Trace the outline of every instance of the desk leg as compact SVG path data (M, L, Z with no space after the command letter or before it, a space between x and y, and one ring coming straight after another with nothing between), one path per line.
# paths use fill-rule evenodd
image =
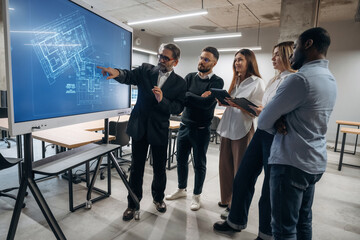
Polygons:
M110 156L108 153L107 162L107 166L108 180L107 178L108 184L108 194L111 195L111 163Z
M346 138L346 133L343 133L343 136L341 149L340 158L339 162L338 171L341 171L343 159L344 150Z
M170 170L171 168L171 153L172 137L172 132L173 131L169 130L168 143L168 157L167 162L168 160L168 165L167 169Z
M356 138L354 150L353 156L354 155L356 154L356 150L358 141L358 136L359 136L357 133ZM359 130L360 126L358 126L358 128Z
M22 137L21 135L17 135L16 137L17 145L17 157L19 158L23 158L22 147ZM22 174L22 166L20 162L18 165L18 172L19 184L21 184Z
M46 153L44 152L46 152L46 148L45 143L44 141L40 142L42 143L42 158L45 158L46 157Z
M73 181L72 169L71 169L69 170L68 171L68 180L69 196L69 210L72 212L76 211L75 210L73 204L73 184L72 179Z
M337 129L336 137L335 141L334 152L338 152L337 151L338 137L340 128L340 124L338 124Z
M93 173L92 179L89 185L87 181L88 188L87 197L87 201L90 201L91 199L91 193L95 183L97 175L98 175L99 171L103 158L103 156L101 156L98 160L96 167Z

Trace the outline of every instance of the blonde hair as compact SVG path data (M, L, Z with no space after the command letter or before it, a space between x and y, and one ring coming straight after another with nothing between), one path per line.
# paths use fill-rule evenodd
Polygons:
M289 62L290 57L293 53L293 48L294 42L292 41L286 41L279 43L273 47L273 53L276 47L278 50L282 67L286 70L293 73L294 72L296 72L297 71L291 68L290 60ZM279 77L280 73L278 70L278 73L269 81L268 86L270 86L272 82L273 82Z
M242 54L245 58L247 63L247 68L245 76L245 79L253 75L257 76L257 77L261 78L261 76L258 69L258 66L255 54L249 49L241 49L235 53L235 58L238 53ZM238 73L236 72L235 65L235 59L234 57L233 66L233 78L228 91L231 94L236 85L236 82L238 78Z

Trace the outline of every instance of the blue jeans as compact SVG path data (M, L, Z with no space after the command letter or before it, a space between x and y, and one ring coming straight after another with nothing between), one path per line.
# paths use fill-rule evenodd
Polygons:
M265 177L263 183L261 197L259 201L259 235L262 239L271 238L272 232L270 223L271 221L271 215L270 198L269 183L268 158L270 154L271 145L274 136L262 130L257 129L245 153L234 180L231 209L227 221L231 226L240 230L245 229L247 225L249 208L254 194L256 180L264 166Z
M308 240L312 239L312 211L311 209L313 201L315 189L315 183L320 180L322 174L310 174L291 166L274 164L270 166L270 192L272 215L272 223L271 221L274 239L279 240L289 239L294 240Z
M191 150L192 147L193 151L194 161L194 166L195 180L193 194L197 195L202 193L203 184L205 179L206 173L206 154L208 147L210 139L210 131L209 127L200 128L187 126L181 124L178 135L177 142L177 162L178 184L178 189L184 189L187 187L188 171L188 161Z

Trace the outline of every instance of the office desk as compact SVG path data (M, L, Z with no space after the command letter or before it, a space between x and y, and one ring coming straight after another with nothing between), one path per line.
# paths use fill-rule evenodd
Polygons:
M215 108L214 113L214 115L222 115L224 113L225 109L219 109Z
M176 152L175 149L178 131L180 127L180 121L178 121L170 120L169 130L168 149L168 156L167 161L168 161L167 165L167 169L170 170L176 167L178 166L176 165L171 165L171 163L173 163L175 152ZM174 138L173 149L172 146L173 133L175 133L176 134Z
M33 132L33 138L46 142L58 145L61 147L70 149L79 147L87 144L96 142L101 141L103 137L103 133L97 133L83 130L78 128L77 123L77 125L73 125L62 127L45 130ZM109 136L110 141L116 138L113 136Z
M58 239L66 239L61 229L53 215L34 179L33 164L33 155L32 148L33 136L38 139L56 144L66 148L74 148L85 145L92 142L96 142L103 139L103 134L99 133L89 132L82 129L78 129L71 126L70 126L40 131L33 133L24 134L24 174L22 178L18 195L8 233L8 239L14 239L15 234L22 208L27 188L29 187L36 201L55 236ZM105 198L111 194L110 178L111 180L110 162L114 165L120 177L124 183L135 203L137 208L139 208L139 202L136 196L132 191L128 183L124 173L117 162L112 152L108 152L108 191L103 193ZM102 158L99 158L96 169L90 184L87 184L88 189L86 207L91 207L91 200L99 200L99 198L91 199L91 191L94 190L98 191L94 186L97 174L99 170ZM88 164L88 160L93 159L94 155L85 153L87 160L83 160ZM76 210L71 204L73 204L70 201L70 207ZM114 139L114 136L109 136L109 139ZM77 206L82 208L84 204ZM68 181L70 186L72 181Z
M100 131L104 130L104 120L102 119L98 120L94 120L96 121L87 122L73 125L71 125L79 129L81 129L87 131ZM112 121L118 122L116 121L123 122L128 121L130 117L130 115L122 115L119 117L115 117L109 118L109 122Z
M0 130L4 130L7 131L8 129L8 118L0 118Z

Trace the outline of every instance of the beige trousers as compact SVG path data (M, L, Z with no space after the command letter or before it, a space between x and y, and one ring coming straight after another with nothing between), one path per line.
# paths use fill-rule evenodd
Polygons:
M242 138L237 140L233 140L223 137L222 136L220 146L219 169L220 186L221 200L221 204L229 204L229 208L231 204L232 193L233 181L239 167L244 154L254 134L254 128L253 125L247 135Z

